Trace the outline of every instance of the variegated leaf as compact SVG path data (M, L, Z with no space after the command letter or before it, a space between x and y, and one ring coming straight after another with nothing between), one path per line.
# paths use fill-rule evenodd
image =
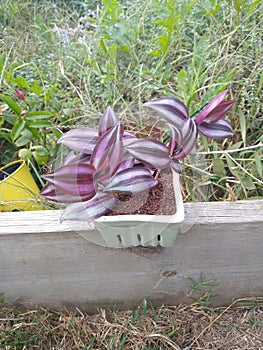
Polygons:
M73 150L83 153L90 154L92 153L94 148L98 141L98 134L97 130L90 128L84 128L80 129L74 129L69 131L63 135L62 135L58 141L58 143L61 143L65 145Z
M156 140L152 139L138 139L126 147L127 151L131 153L133 157L143 163L148 164L152 166L157 169L161 169L166 168L169 164L170 159L169 156L169 151L167 147L162 143Z
M90 199L94 194L94 184L93 180L94 168L92 165L84 163L79 162L75 163L71 163L60 167L56 169L52 172L48 174L41 176L50 183L54 185L56 189L58 189L63 192L75 196L87 197L90 196Z
M107 131L113 127L118 123L119 123L119 118L111 108L112 107L107 107L100 121L98 130L99 136L101 136L107 132Z
M149 189L157 185L158 181L154 179L150 171L146 168L137 166L133 168L124 170L116 174L115 175L104 189L104 191L109 192L114 192L135 193L139 193Z
M208 123L204 122L198 126L198 128L199 132L200 132L207 137L214 139L220 139L229 137L233 136L233 130L229 122L224 119L222 119L214 123Z
M61 218L61 221L67 220L71 220L88 221L92 220L107 214L111 209L115 205L116 199L113 194L109 193L104 193L98 192L93 198L85 202L71 204L66 207Z

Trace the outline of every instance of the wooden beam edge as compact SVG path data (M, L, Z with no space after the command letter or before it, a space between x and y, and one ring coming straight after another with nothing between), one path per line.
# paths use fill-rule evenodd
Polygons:
M185 219L183 225L185 227L202 224L237 224L263 222L263 200L241 200L243 201L229 202L209 202L187 203L185 205ZM97 230L92 222L80 222L68 221L60 222L60 219L62 212L61 210L46 210L42 211L8 212L0 213L0 236L3 235L23 233L40 233L63 232L75 231L76 229L79 231L92 231Z
M77 306L92 312L98 307L112 307L115 303L122 309L131 308L146 298L157 304L175 304L189 302L187 295L191 289L189 283L200 279L201 273L207 280L216 280L211 292L216 295L213 302L220 305L230 302L234 298L262 296L263 286L262 268L263 264L262 215L263 201L241 201L232 203L205 203L200 211L200 203L186 204L185 234L179 234L173 247L165 248L144 248L112 249L92 244L92 229L76 232L70 224L59 223L60 211L53 211L6 213L0 213L0 292L8 299L16 298L24 305L38 305L56 308ZM232 209L232 217L228 213ZM234 215L237 222L233 223Z

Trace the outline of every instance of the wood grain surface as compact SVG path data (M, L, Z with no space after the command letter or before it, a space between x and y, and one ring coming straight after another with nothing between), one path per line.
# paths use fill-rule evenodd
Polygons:
M47 211L0 213L0 294L8 300L13 300L28 307L42 306L57 309L66 307L71 309L77 307L92 313L98 309L116 306L121 309L128 309L136 306L145 298L157 306L163 304L175 305L181 303L189 303L199 295L191 294L193 281L197 282L201 279L210 281L213 305L224 305L238 298L263 296L263 200L249 201L197 203L186 204L186 219L173 247L112 249L105 246L99 232L94 229L94 224L67 222L60 223L61 211Z

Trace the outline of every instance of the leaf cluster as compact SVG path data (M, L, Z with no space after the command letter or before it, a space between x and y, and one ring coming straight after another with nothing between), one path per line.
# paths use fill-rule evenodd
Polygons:
M79 129L74 129L63 135L58 142L66 145L79 154L71 152L63 165L48 174L43 176L48 182L41 192L44 197L56 202L69 203L63 215L63 219L80 220L88 220L95 219L109 213L119 199L118 194L135 194L147 191L158 184L156 173L163 169L170 168L174 171L180 173L181 169L179 161L192 152L196 144L198 131L205 136L217 139L229 137L233 134L232 126L223 117L236 101L224 100L227 90L217 95L194 119L190 118L186 106L177 99L165 97L148 102L147 106L155 110L167 123L166 127L169 131L169 136L160 141L152 138L138 138L132 133L125 131L117 116L109 106L102 117L97 131L91 128Z

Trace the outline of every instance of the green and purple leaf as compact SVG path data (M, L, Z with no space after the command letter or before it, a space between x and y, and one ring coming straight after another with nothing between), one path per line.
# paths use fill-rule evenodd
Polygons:
M60 138L57 142L65 145L71 149L82 153L91 154L93 151L97 143L99 138L98 135L97 130L90 128L84 128L80 129L74 129L69 131L60 137Z
M233 135L233 130L230 124L223 118L236 101L234 100L227 100L223 101L223 99L229 91L227 89L216 96L202 111L195 119L195 122L198 128L199 132L208 137L214 139L220 139L229 137Z
M199 125L201 124L214 109L218 107L218 106L222 101L228 92L228 90L225 90L219 94L208 103L208 104L195 119L196 124Z
M146 103L145 102L145 106L152 108L154 110L163 118L169 123L175 125L175 126L180 128L180 127L185 119L189 118L188 113L188 111L185 105L180 101L174 98L170 97L164 97L162 98L156 99Z
M104 187L110 180L111 176L110 169L110 165L109 158L105 157L104 162L100 164L100 166L95 170L94 175L94 182L96 183L96 187Z
M116 173L117 173L123 170L133 168L135 161L135 160L129 152L125 150L124 155L122 161L119 165L118 169Z
M68 153L64 160L64 165L72 163L81 162L83 162L88 163L90 159L90 155L89 154L85 154L79 153L81 154L76 155L74 151L72 151Z
M94 196L95 192L93 177L94 172L94 168L92 165L85 163L78 162L76 163L71 163L60 167L56 169L52 172L48 174L41 176L50 183L54 185L56 189L59 189L60 191L70 195L83 197L87 198L91 198Z
M78 196L80 195L75 196L71 194L66 193L53 185L54 184L48 183L43 187L43 188L40 193L43 196L47 199L57 203L77 203L82 201L86 201L90 199L90 196L84 197Z
M107 131L104 135L100 137L97 143L91 156L90 162L96 169L100 168L104 163L106 158L108 158L108 163L110 167L109 174L112 175L116 172L123 159L124 149L122 140L123 128L119 122L114 127Z
M119 123L119 118L111 108L112 107L107 107L100 121L98 131L99 136L101 136L105 134L108 130L112 128L117 124Z
M109 213L111 209L115 204L117 199L113 194L109 193L104 193L98 192L93 198L85 202L71 204L66 207L61 218L61 221L67 220L71 220L88 221L98 218Z
M179 129L174 126L175 125L169 124L168 125L170 129L170 136L168 146L169 154L172 155L174 151L174 150L178 148L178 145L180 145L182 141L182 134L179 130Z
M180 138L181 142L178 145L177 149L174 150L173 155L173 160L177 159L178 160L186 157L194 148L196 143L198 131L197 132L197 127L193 120L191 119L186 119L180 131L181 133Z
M181 166L178 160L177 159L173 159L173 156L170 162L170 165L173 170L179 174L182 172Z
M204 122L211 123L217 122L218 121L223 118L230 109L235 103L237 101L233 100L226 100L224 101L223 101L211 112L205 117ZM197 125L201 125L203 123L198 124L198 120L199 116L195 119L195 121Z
M223 101L223 99L226 95L228 93L228 89L219 94L210 102L208 104L195 119L195 123L199 126L200 125L204 122L209 122L213 123L218 121L224 117L230 108L234 105L236 101L234 100L227 100Z
M233 130L229 122L224 119L223 119L214 123L204 122L198 126L198 131L207 137L214 139L220 139L229 137L233 136Z
M154 139L138 139L125 148L134 158L142 162L142 163L150 165L157 169L162 169L168 167L170 161L168 148L162 143Z
M130 169L126 169L116 174L115 175L104 189L103 191L108 192L113 192L134 193L139 193L150 189L158 184L158 180L154 179L149 169L142 167L135 167Z
M132 133L125 130L123 134L123 143L124 147L125 147L132 143L133 141L137 139L137 137L133 134Z

